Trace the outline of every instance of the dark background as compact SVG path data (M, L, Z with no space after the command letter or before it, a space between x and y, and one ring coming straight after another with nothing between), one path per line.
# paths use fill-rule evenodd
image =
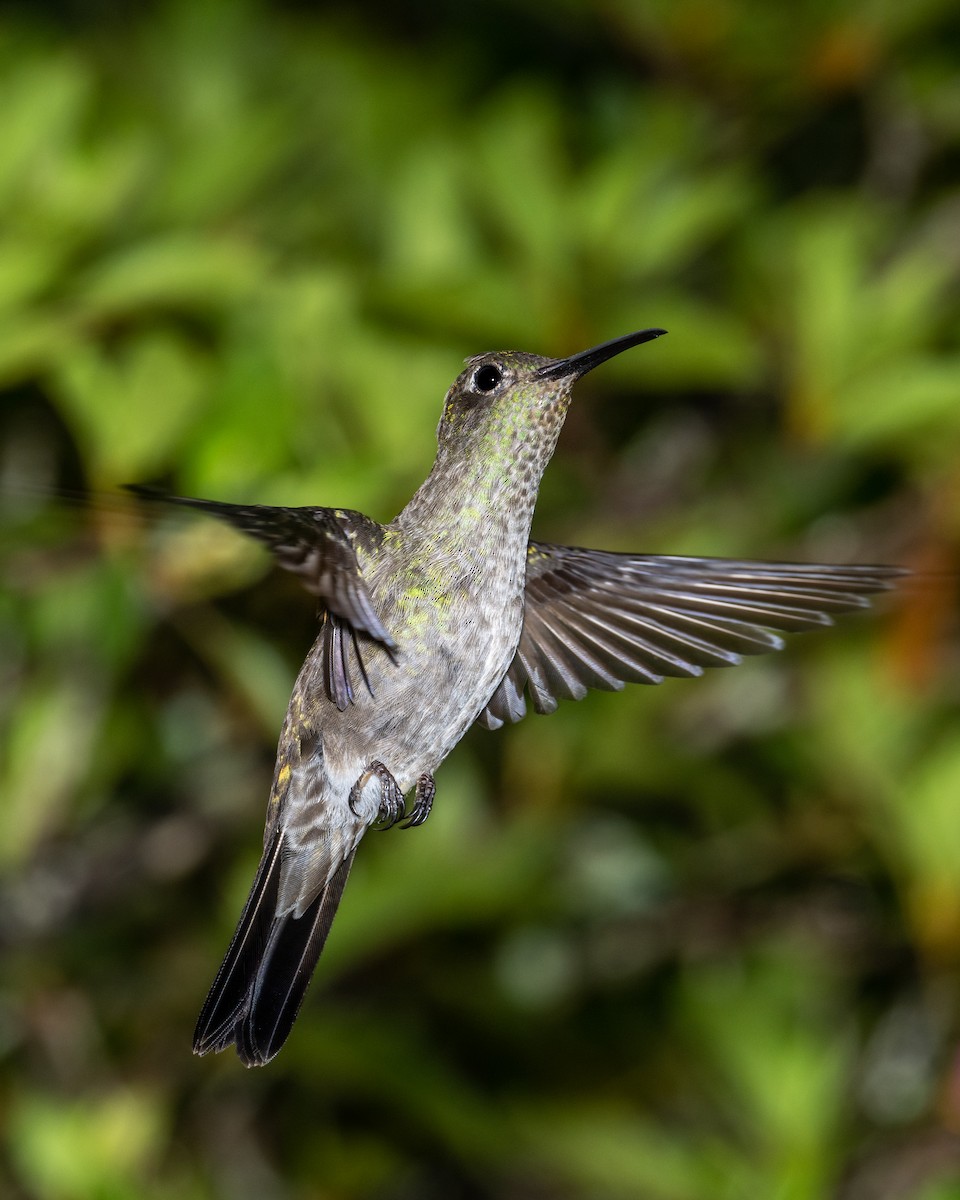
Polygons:
M960 535L960 17L950 1L763 4L741 0L396 4L7 5L0 10L0 1055L1 1195L49 1200L360 1200L941 1200L960 1196L960 742L953 569ZM654 323L671 336L608 364L580 386L534 525L539 537L616 549L912 564L934 576L894 605L729 672L591 698L499 733L472 732L439 773L436 812L423 830L367 837L308 1003L282 1056L263 1072L189 1054L193 1023L253 875L280 718L316 624L310 600L240 538L195 514L147 517L116 491L133 479L233 501L336 504L391 518L428 471L442 395L468 353L508 347L561 355ZM98 503L65 505L55 493L89 489Z

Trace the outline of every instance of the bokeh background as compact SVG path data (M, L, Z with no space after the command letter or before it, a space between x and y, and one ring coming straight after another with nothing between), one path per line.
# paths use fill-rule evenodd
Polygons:
M0 11L0 1195L33 1200L720 1200L942 1200L960 1196L960 670L951 583L960 532L960 20L952 1L761 4L751 0L269 5L182 3L6 5ZM133 479L233 501L336 504L391 518L429 469L441 397L468 353L514 347L561 355L652 323L671 333L585 380L545 483L535 529L543 539L643 551L908 563L932 575L898 603L729 672L591 698L495 734L473 731L439 773L436 812L423 829L367 837L307 1005L282 1056L261 1072L189 1053L193 1023L253 876L280 718L316 623L310 600L241 538L196 514L145 514L116 490Z

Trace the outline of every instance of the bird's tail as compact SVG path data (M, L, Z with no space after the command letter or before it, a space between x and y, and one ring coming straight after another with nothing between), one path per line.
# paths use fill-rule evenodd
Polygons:
M235 1043L239 1057L248 1066L264 1065L278 1053L291 1030L328 934L354 858L352 850L300 918L290 911L276 916L282 860L282 835L278 829L264 853L236 931L199 1016L192 1047L197 1055L222 1050Z

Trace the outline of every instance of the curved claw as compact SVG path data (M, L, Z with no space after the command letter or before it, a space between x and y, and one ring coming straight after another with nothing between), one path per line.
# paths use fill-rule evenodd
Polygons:
M413 828L423 824L430 815L436 791L435 781L430 773L424 773L419 777L416 787L414 808L408 819L402 824L401 828Z
M391 792L384 796L379 810L378 819L372 828L380 831L385 830L392 827L405 816L405 804L402 796L397 788L396 793Z
M381 787L381 797L377 820L373 827L377 829L389 829L405 816L405 806L402 793L394 776L382 762L376 760L370 764L353 786L348 797L348 804L352 813L358 817L362 814L358 812L356 803L371 777L376 777Z

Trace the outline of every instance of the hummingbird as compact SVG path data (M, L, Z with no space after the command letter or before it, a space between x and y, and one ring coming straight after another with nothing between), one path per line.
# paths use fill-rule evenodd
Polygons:
M552 713L561 698L580 699L592 688L618 690L628 682L657 684L669 676L692 677L783 646L780 634L831 625L835 614L869 606L868 595L891 588L904 569L888 566L811 564L619 553L536 542L529 535L541 478L554 451L577 381L600 364L667 331L648 327L559 360L524 352L491 352L470 358L444 399L435 462L426 480L398 516L384 525L357 511L336 508L247 506L162 494L134 485L134 492L211 513L263 543L318 601L321 627L296 680L281 732L266 817L262 857L237 928L199 1016L192 1048L199 1055L233 1046L247 1067L273 1060L291 1032L342 896L359 842L370 828L417 827L429 817L435 794L434 772L475 721L491 730L524 718L529 702L537 713Z

